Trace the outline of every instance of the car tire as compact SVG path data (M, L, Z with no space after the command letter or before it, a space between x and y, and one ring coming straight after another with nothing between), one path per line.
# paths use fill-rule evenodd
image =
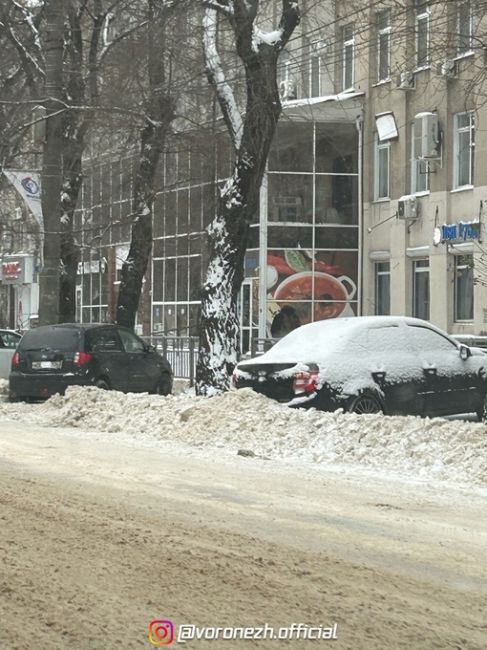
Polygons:
M481 408L477 411L477 415L479 422L483 422L481 423L487 424L487 395L483 398L483 403Z
M160 379L158 383L155 391L158 395L165 396L171 394L172 390L172 380L170 376L165 372Z
M110 390L110 386L108 380L107 380L104 378L100 378L95 382L95 386L100 389L105 390Z
M377 397L370 393L365 392L353 398L349 403L347 409L348 413L363 414L369 414L384 413L384 409L381 403Z

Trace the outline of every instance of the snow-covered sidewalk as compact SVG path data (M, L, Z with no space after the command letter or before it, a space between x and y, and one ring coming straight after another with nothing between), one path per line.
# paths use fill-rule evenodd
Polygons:
M209 399L185 395L165 397L102 391L94 388L70 388L64 397L55 396L42 405L0 403L0 415L43 426L74 427L87 431L96 431L104 438L113 440L126 435L156 446L159 440L208 449L224 449L235 454L241 449L262 458L287 460L297 465L316 466L347 466L397 474L415 479L442 480L466 486L487 487L487 426L476 423L412 417L386 417L382 415L358 415L287 408L246 388Z

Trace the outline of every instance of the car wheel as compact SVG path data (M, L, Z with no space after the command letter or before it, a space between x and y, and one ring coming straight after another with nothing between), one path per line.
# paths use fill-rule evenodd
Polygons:
M172 381L170 376L166 372L161 378L158 383L156 389L156 393L159 395L166 396L172 393Z
M108 381L104 378L100 378L95 382L95 386L100 389L105 390L110 390L110 386Z
M359 414L368 414L383 413L384 411L380 401L373 395L369 393L362 393L362 394L352 399L348 406L347 412Z
M482 407L477 411L477 415L479 422L483 422L483 423L487 424L487 394L484 398Z

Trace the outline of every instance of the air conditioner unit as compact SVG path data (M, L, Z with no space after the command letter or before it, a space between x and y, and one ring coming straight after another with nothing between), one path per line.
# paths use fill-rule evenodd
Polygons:
M418 218L417 200L415 196L411 195L406 195L401 197L398 201L398 205L397 218L404 220L412 220Z
M297 85L295 81L291 79L287 79L289 80L284 80L279 83L279 94L282 101L297 99Z
M440 142L438 122L438 114L430 112L423 112L416 115L414 119L415 152L418 159L436 159L440 158Z
M443 77L447 79L452 79L456 78L457 74L457 70L456 61L452 59L448 59L438 64L437 69L437 75Z
M406 90L410 90L415 88L415 80L414 73L409 71L402 71L398 76L396 85L398 89Z

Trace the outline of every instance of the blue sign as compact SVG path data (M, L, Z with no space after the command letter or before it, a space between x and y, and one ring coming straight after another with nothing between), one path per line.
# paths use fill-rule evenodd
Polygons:
M445 224L440 227L441 231L441 242L446 243L459 243L471 240L480 240L480 222L460 222L457 224Z

